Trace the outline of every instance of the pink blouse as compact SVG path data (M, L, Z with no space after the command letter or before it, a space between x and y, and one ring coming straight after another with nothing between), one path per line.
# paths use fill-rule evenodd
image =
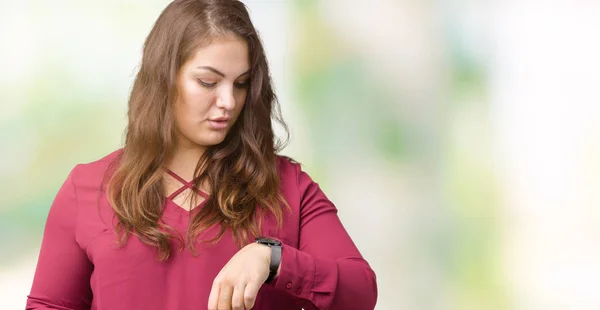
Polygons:
M130 237L124 247L117 246L114 230L114 214L106 198L99 189L108 166L117 157L117 151L96 162L76 165L59 191L50 209L45 228L42 245L31 291L27 300L26 309L37 309L176 310L206 309L213 280L221 269L238 250L229 230L217 245L199 244L196 256L187 250L179 251L174 248L170 258L164 262L158 261L156 248L143 244L135 237ZM376 275L361 255L337 216L337 209L298 164L279 156L278 167L283 194L292 209L284 215L283 229L277 230L275 220L267 215L262 221L264 236L278 238L283 244L280 274L269 284L264 284L258 293L254 309L374 309L377 296ZM188 212L166 197L162 221L184 235L191 214L199 209L202 205ZM215 225L198 237L203 238L214 236L219 229Z

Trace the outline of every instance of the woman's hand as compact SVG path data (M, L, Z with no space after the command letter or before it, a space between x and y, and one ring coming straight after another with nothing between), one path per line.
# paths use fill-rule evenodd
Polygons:
M269 275L269 268L271 256L271 248L265 245L256 243L252 243L247 245L234 255L218 274L213 283L208 301L208 310L215 310L227 309L234 310L240 310L251 309L254 305L258 291Z

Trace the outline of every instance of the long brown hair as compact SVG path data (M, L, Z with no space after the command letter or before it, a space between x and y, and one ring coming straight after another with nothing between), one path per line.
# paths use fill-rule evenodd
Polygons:
M199 161L195 170L196 186L206 181L210 186L211 194L205 204L191 219L186 238L192 252L199 233L216 224L220 225L219 234L207 242L218 242L227 229L231 229L236 242L240 247L252 236L260 235L260 220L266 211L272 213L280 226L282 221L284 207L288 206L281 194L275 154L287 143L288 130L282 119L277 100L273 90L263 46L243 3L235 0L175 0L166 7L159 17L144 44L142 62L129 97L128 122L123 150L115 163L107 190L107 195L118 221L116 228L120 243L124 243L132 232L144 243L157 247L160 260L167 260L171 253L170 240L175 237L184 244L183 238L161 221L164 204L162 179L166 170L165 166L175 145L174 117L172 107L177 94L177 75L182 66L199 47L223 35L235 35L248 43L251 68L250 81L246 101L240 116L223 142L208 148ZM274 134L271 119L279 122L287 135L285 140L279 140Z

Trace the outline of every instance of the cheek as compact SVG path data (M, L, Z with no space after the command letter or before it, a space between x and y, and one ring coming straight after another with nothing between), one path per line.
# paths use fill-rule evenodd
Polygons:
M213 93L204 89L198 85L195 81L191 81L185 84L181 91L182 93L182 98L180 106L182 111L180 111L186 115L182 115L190 118L194 118L202 116L198 114L206 113L209 109L211 104L214 97Z
M240 93L236 95L236 104L237 102L236 109L236 113L239 113L243 108L246 103L247 90L243 92L240 92Z
M185 131L191 121L189 118L190 113L188 113L186 108L186 104L181 100L182 101L177 102L174 108L175 120L175 124L177 128L180 132Z

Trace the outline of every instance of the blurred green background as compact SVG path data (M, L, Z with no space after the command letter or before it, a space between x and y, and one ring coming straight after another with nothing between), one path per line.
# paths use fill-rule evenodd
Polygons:
M600 309L600 247L600 195L598 189L600 178L600 38L599 3L593 2L540 4L536 2L376 0L370 1L320 0L247 0L247 5L264 42L284 116L292 130L292 143L282 152L300 161L338 207L345 226L378 275L379 290L378 309ZM0 299L8 309L22 309L31 284L47 211L60 185L75 164L93 161L121 146L128 94L139 63L143 41L168 0L74 1L0 1L0 252Z

